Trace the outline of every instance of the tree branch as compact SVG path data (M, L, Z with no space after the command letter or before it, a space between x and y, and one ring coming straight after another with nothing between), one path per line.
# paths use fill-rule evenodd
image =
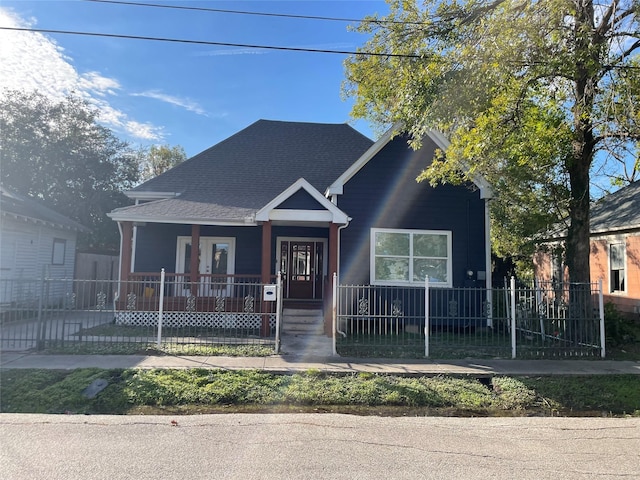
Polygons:
M637 13L635 8L630 8L622 12L617 16L615 18L613 22L612 21L612 25L617 25L621 23L624 19Z
M616 1L612 1L608 8L606 13L604 14L599 26L597 26L595 33L600 36L604 36L607 31L611 28L611 26L615 24L615 19L613 24L608 23L610 20L618 6L618 0L614 0Z
M594 138L594 143L598 144L603 141L609 139L613 139L627 141L640 141L640 133L634 134L623 132L616 133L611 133L600 135Z

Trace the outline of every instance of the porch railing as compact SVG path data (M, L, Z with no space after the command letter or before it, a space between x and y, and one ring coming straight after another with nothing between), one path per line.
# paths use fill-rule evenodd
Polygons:
M167 273L161 287L161 272L149 272L141 273L137 272L129 274L127 282L121 282L121 289L118 306L120 310L129 309L135 301L136 310L147 311L158 311L158 301L161 291L165 300L164 309L170 311L184 311L193 310L193 301L197 311L209 312L222 309L222 300L232 310L237 310L241 307L236 303L248 297L259 298L262 292L262 283L260 275L227 275L199 274L195 277L189 274ZM275 283L276 277L272 276L271 281Z
M582 285L568 284L561 288L541 285L517 288L513 279L503 288L430 288L427 281L423 287L407 287L336 285L335 342L337 353L346 356L465 358L469 357L544 358L605 356L604 333L604 320L601 284Z

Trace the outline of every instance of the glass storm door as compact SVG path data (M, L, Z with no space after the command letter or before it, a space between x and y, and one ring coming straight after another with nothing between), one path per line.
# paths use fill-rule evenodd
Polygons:
M285 298L294 299L322 299L323 265L323 243L312 241L282 241L280 255L281 270L283 277Z
M234 256L235 238L201 237L198 254L199 260L199 274L201 275L198 287L198 296L228 296L230 292L230 286L231 278L223 276L234 274ZM190 274L192 243L190 237L178 237L176 273ZM182 285L182 295L190 295L190 286L188 274L176 280Z
M200 296L228 296L231 279L226 276L229 272L229 257L231 246L229 242L222 239L205 239L201 244L200 271L206 275L201 278L200 287Z

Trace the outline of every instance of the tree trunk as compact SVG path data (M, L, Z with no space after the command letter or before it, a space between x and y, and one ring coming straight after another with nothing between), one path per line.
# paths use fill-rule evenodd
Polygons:
M570 186L570 199L569 210L570 222L566 244L566 256L570 282L568 303L569 307L567 322L567 339L575 344L581 344L585 335L585 322L592 317L590 277L590 171L595 149L593 126L593 114L597 83L595 72L599 71L595 66L601 66L594 45L594 12L592 0L581 0L576 2L577 8L574 27L576 68L574 82L575 102L573 106L573 135L572 152L567 164Z
M566 261L569 272L569 278L571 282L590 283L590 268L589 264L590 250L590 206L589 179L590 161L577 162L574 160L569 171L571 190L571 196L569 210L570 222L566 244Z
M585 322L592 316L590 278L590 224L589 219L590 213L589 178L590 162L573 159L569 171L571 188L570 211L570 224L566 244L566 255L570 283L568 291L568 304L569 308L566 329L566 339L576 345L583 341Z
M593 112L597 83L594 66L600 62L592 50L594 40L593 33L594 10L592 0L584 0L575 3L577 8L574 27L576 68L574 82L575 101L573 107L573 139L571 156L567 162L570 186L570 197L569 212L570 222L566 245L566 257L570 282L590 283L589 255L590 251L590 169L594 154Z

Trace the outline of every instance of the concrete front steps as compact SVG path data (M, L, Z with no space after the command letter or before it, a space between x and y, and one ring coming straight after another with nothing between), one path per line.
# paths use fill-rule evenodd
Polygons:
M324 358L333 356L333 351L332 338L325 335L324 330L324 318L322 309L312 308L285 308L283 309L282 320L281 351L282 355L292 355L307 358Z
M320 335L324 335L324 319L322 309L287 308L285 307L282 314L282 333L291 334Z

